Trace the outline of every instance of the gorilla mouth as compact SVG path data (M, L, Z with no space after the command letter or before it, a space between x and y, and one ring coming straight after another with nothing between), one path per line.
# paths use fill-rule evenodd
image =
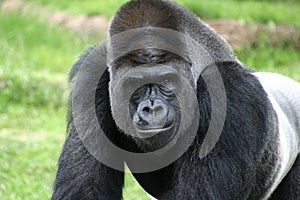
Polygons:
M176 134L174 130L176 126L176 124L172 123L171 125L162 128L150 126L142 126L144 127L136 126L135 128L139 137L136 138L137 145L138 144L144 152L152 152L162 148L170 143L174 138Z
M162 127L145 126L135 126L138 133L139 134L144 137L150 137L156 134L163 132L169 131L173 128L173 124L172 124L169 126L165 127L161 128Z

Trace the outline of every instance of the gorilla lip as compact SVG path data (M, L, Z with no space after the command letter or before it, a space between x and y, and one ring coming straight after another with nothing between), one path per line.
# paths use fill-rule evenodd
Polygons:
M171 126L164 128L159 128L143 127L136 127L137 132L140 136L145 137L150 137L161 132L169 131L173 126L173 123Z

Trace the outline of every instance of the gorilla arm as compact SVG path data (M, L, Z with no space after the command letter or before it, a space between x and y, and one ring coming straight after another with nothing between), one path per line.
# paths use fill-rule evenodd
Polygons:
M124 173L110 168L102 164L91 155L83 145L75 129L71 128L70 132L66 140L59 162L58 171L54 187L54 192L51 200L62 199L70 199L74 200L91 199L121 199Z
M75 127L72 114L72 104L69 109L68 135L61 154L59 161L57 174L54 186L54 192L51 200L71 199L73 200L80 199L122 199L122 189L124 178L124 173L110 168L104 165L91 155L83 144ZM98 89L101 94L101 98L97 99L96 104L101 104L100 109L104 110L109 108L109 100L107 88L108 86L109 76L107 71L102 77L98 85ZM106 131L109 135L117 130L112 122L112 119L109 111L100 116L99 120L105 123L103 129L110 129ZM78 62L74 65L70 73L70 79L73 79L77 74L83 62L87 59L89 59L88 54L94 49L89 49L89 51L80 58ZM99 52L98 56L100 56L102 60L105 60L106 56L106 50L100 47L97 51ZM105 62L103 62L99 65L105 65Z

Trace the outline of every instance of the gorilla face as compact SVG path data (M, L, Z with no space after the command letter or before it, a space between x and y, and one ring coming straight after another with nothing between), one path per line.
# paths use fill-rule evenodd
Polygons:
M175 95L167 88L161 85L155 84L148 84L141 87L135 91L130 100L130 113L132 118L133 116L133 121L135 126L139 133L147 134L147 132L158 132L167 130L171 128L174 122L175 116L175 110L173 104L175 99Z
M135 91L131 97L129 106L130 114L132 121L137 133L141 139L136 142L145 143L140 147L144 147L144 150L155 150L164 146L172 140L176 134L176 131L178 128L180 117L180 111L178 108L178 102L175 95L171 90L164 86L159 84L151 83L142 86ZM171 80L165 79L166 82Z
M190 80L191 85L194 81L191 77L191 73L188 67L188 62L178 56L162 50L150 49L142 49L129 53L112 64L110 70L111 79L110 82L110 93L112 113L118 127L127 134L132 135L134 139L141 149L147 152L154 151L163 147L171 141L175 143L180 134L177 133L181 120L181 108L180 108L177 94L182 94L186 90L184 79Z

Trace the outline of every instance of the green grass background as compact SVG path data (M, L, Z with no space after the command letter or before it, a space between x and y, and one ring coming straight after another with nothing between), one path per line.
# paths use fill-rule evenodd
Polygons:
M20 13L0 13L0 199L9 200L37 200L50 198L52 185L55 176L58 157L66 135L65 130L65 117L68 94L67 74L70 68L77 58L90 45L98 44L101 39L93 37L80 37L75 33L59 26L50 26L47 21L28 15L24 15ZM300 3L296 1L275 1L219 0L203 1L179 0L178 2L186 6L203 18L209 19L224 18L231 18L248 23L281 24L287 24L300 28ZM247 46L236 51L241 61L255 69L262 71L270 71L284 74L300 81L300 53L294 44L286 44L282 46L272 46L262 39L260 44ZM63 10L74 15L84 14L91 15L100 14L110 18L124 1L120 0L109 0L105 1L93 0L86 1L78 0L26 0L29 4L46 6L50 11L57 10ZM150 199L128 172L126 179L124 194L124 199Z

